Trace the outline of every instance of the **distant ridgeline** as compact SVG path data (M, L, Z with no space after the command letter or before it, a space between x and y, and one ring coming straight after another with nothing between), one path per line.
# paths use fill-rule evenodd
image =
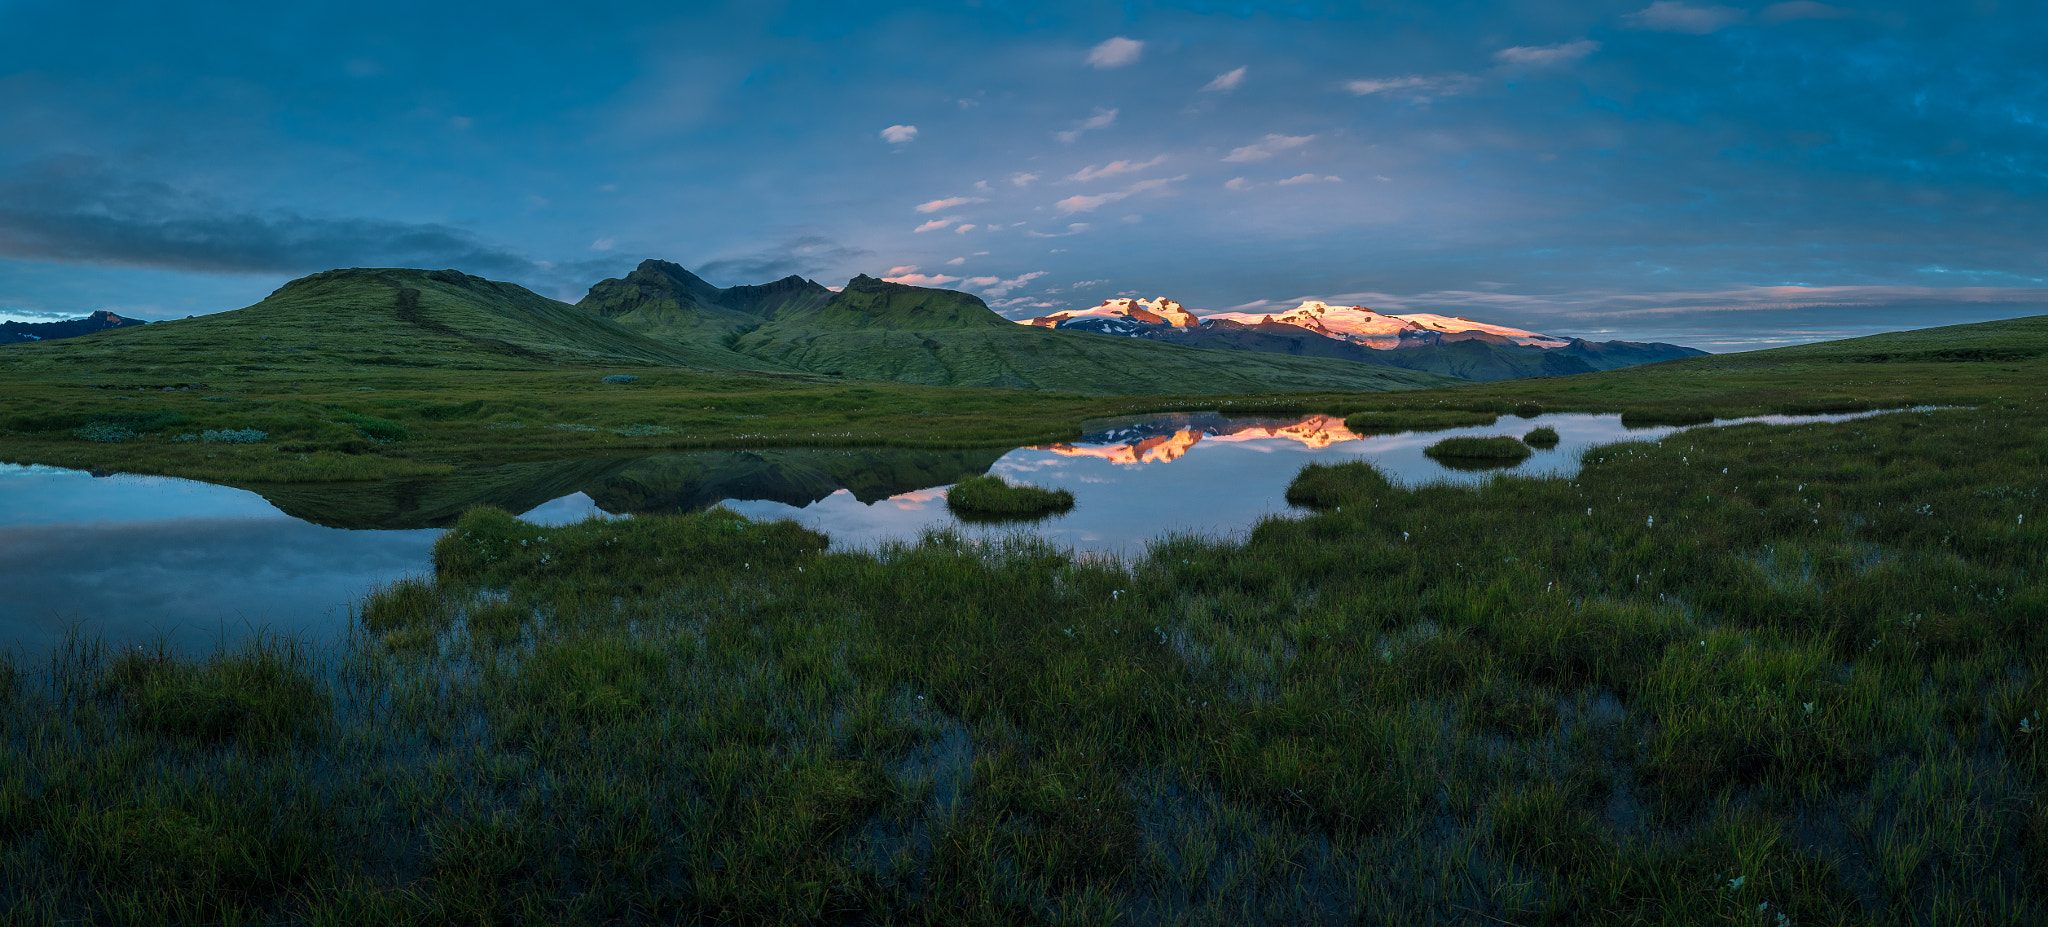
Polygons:
M1288 392L1345 392L1432 388L1466 381L1581 373L1704 353L1675 346L1562 339L1459 319L1387 316L1314 304L1277 316L1197 318L1170 301L1114 300L1099 308L1017 323L996 314L976 295L857 276L838 292L798 275L756 286L716 287L673 263L649 259L623 278L603 280L574 307L519 287L450 270L359 268L333 270L294 280L251 307L126 331L117 338L76 336L140 323L104 311L74 322L6 324L7 340L16 343L8 360L16 365L139 363L199 358L238 370L308 370L337 365L483 370L577 367L657 367L1120 395L1207 395Z
M1618 341L1597 342L1552 336L1506 326L1432 314L1386 315L1362 306L1336 307L1314 300L1282 313L1219 313L1198 317L1173 300L1117 298L1088 309L1063 311L1020 322L1026 325L1147 339L1195 347L1337 358L1431 372L1473 380L1569 375L1702 355L1708 352L1673 344Z
M668 345L729 352L735 365L837 376L927 384L1047 389L1107 394L1218 393L1288 390L1380 390L1439 386L1454 382L1435 375L1335 357L1228 354L1143 339L1104 338L1094 333L1044 330L1013 324L972 294L892 283L861 275L837 292L796 275L758 286L716 287L673 263L648 259L625 278L600 281L577 306Z
M0 322L0 345L76 337L112 328L145 325L146 321L126 318L109 311L102 310L94 312L85 318L41 323L10 321Z

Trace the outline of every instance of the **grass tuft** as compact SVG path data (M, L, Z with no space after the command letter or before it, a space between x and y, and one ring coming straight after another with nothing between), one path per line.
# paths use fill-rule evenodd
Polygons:
M1530 447L1540 449L1555 448L1560 442L1560 436L1554 428L1548 426L1544 426L1532 430L1523 436L1522 441Z
M1397 492L1392 484L1369 462L1360 460L1334 464L1313 463L1303 467L1287 487L1285 497L1289 504L1320 510L1332 509L1347 505L1370 504L1375 498L1387 496Z
M1071 493L1065 489L1051 490L1029 485L1013 485L992 474L961 479L949 489L947 496L948 509L956 516L969 521L996 521L1041 518L1070 510L1075 502Z
M1530 446L1515 438L1507 436L1474 437L1464 436L1444 439L1429 446L1423 453L1440 462L1447 461L1476 461L1513 463L1527 458L1531 455Z

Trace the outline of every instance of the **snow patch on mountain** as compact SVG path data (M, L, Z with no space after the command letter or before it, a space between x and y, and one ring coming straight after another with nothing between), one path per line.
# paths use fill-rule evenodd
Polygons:
M1289 325L1331 338L1386 351L1433 341L1432 336L1473 332L1496 336L1518 344L1548 349L1568 346L1572 340L1512 327L1428 313L1397 315L1384 314L1363 306L1333 306L1318 300L1305 301L1292 310L1278 313L1223 312L1197 317L1175 301L1163 297L1151 300L1118 298L1087 309L1062 311L1020 322L1041 327L1070 327L1110 334L1132 334L1131 323L1189 328L1224 322L1253 326L1269 324Z
M1066 310L1027 320L1021 320L1021 324L1045 327L1058 327L1062 322L1091 318L1127 319L1148 324L1163 324L1181 328L1196 327L1200 320L1174 300L1161 297L1156 299L1112 298L1097 306L1081 310Z

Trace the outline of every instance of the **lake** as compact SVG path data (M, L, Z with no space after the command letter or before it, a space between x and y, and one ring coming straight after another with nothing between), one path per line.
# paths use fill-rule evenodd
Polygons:
M1436 432L1360 436L1329 415L1264 418L1195 413L1084 422L1084 437L1072 443L965 451L870 449L712 451L471 468L451 477L368 484L228 487L178 479L0 464L0 646L45 651L73 627L120 644L157 640L188 651L264 630L318 640L333 639L347 626L351 606L376 586L430 571L430 549L441 530L474 504L494 505L544 523L726 506L755 520L792 519L829 535L835 548L863 548L945 527L979 538L1026 530L1081 553L1141 556L1148 541L1173 533L1236 538L1267 516L1301 513L1284 502L1284 489L1306 463L1369 459L1399 485L1480 483L1500 475L1569 476L1589 446L1665 437L1677 428L1625 429L1616 415L1554 414ZM1019 527L961 524L945 508L945 487L980 472L1071 491L1077 502L1069 514ZM1541 425L1557 430L1561 443L1512 467L1489 471L1449 470L1424 455L1423 448L1452 435L1522 434ZM1850 415L1760 417L1714 423L1840 421Z

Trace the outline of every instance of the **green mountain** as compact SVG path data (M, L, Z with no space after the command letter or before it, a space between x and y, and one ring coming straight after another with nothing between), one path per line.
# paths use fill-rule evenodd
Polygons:
M359 269L326 271L292 281L251 307L190 319L118 328L60 341L8 346L9 357L22 364L83 364L101 371L136 368L189 371L192 378L202 378L207 368L284 369L356 365L464 369L647 366L759 369L767 365L711 345L656 340L609 320L511 284L492 281L451 270Z
M1432 387L1456 382L1443 377L1344 360L1225 352L1021 326L999 316L972 294L891 283L863 275L855 278L839 293L795 277L758 287L716 288L669 262L647 261L625 279L601 282L578 306L664 342L681 346L730 349L768 368L907 383L1043 389L1109 394L1229 393L1286 390L1381 390Z
M733 331L750 329L785 314L817 309L835 295L821 284L793 275L765 285L718 288L672 262L648 259L624 278L609 278L595 285L577 307L650 336L673 342L715 344Z

